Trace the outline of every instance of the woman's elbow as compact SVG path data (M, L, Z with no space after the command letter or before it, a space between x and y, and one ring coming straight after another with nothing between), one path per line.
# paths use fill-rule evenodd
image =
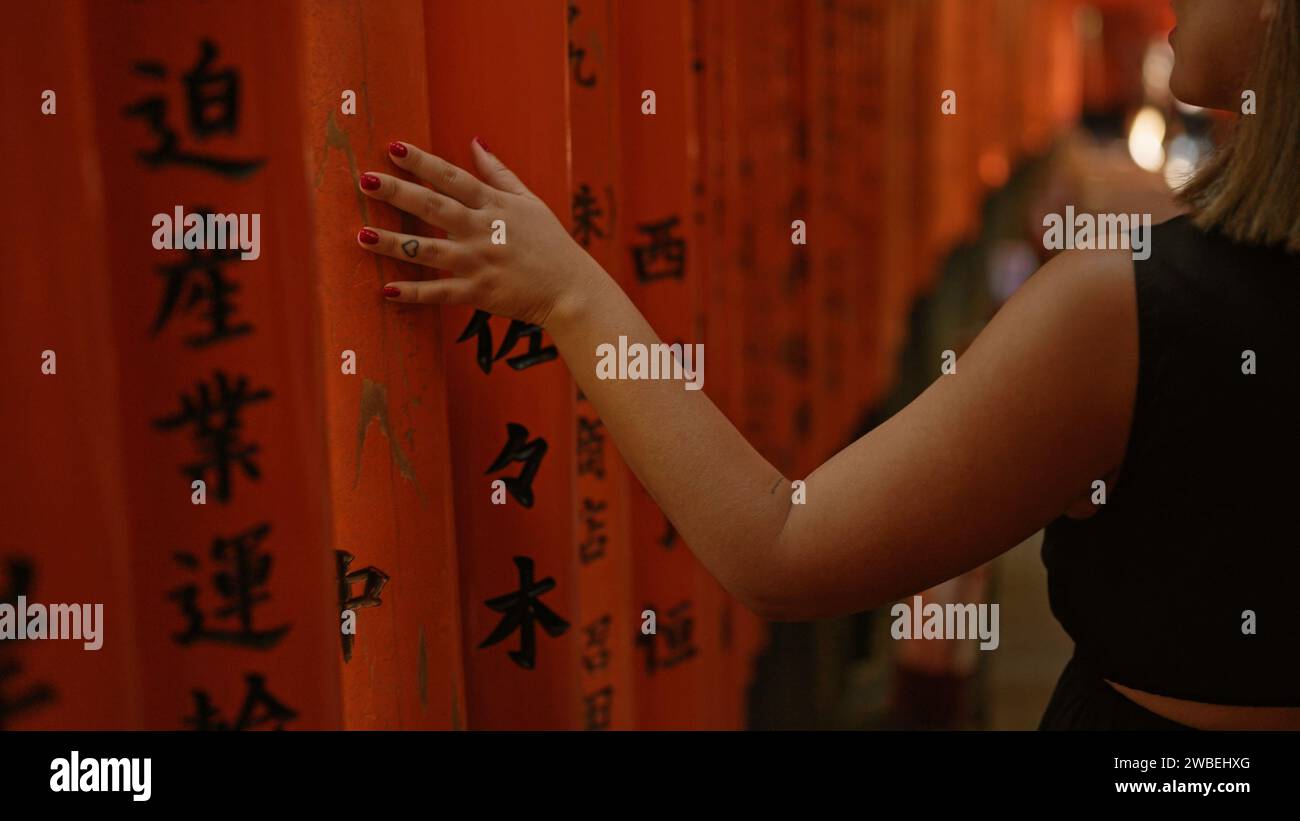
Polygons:
M842 617L888 605L896 599L889 591L862 579L848 578L842 568L830 567L818 559L818 552L810 547L790 549L779 541L761 554L762 560L751 564L746 578L732 589L733 595L748 609L765 620L776 622L803 622Z
M763 560L749 565L748 577L730 591L742 605L764 620L775 622L802 622L828 618L843 614L828 606L829 602L824 590L808 582L806 569L781 558L780 547L775 546L763 553Z

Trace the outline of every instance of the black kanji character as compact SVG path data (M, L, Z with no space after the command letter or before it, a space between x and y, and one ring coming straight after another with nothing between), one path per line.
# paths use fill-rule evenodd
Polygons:
M585 729L590 730L603 730L610 727L614 689L612 685L608 685L592 693L584 695L584 704L586 712Z
M276 645L291 626L286 624L267 630L256 630L253 625L253 608L269 599L269 594L261 591L267 584L272 563L272 556L260 552L259 546L269 533L271 525L263 522L231 538L215 538L212 543L211 558L214 563L226 567L212 576L213 587L227 604L213 611L214 620L235 619L237 629L215 629L208 627L205 613L198 607L199 587L194 583L169 592L168 599L178 602L188 621L185 631L172 636L180 645L188 645L198 641L208 641L259 649L268 649ZM176 562L190 570L198 569L199 561L194 554L180 552L172 556Z
M191 335L184 340L189 347L202 348L219 341L249 334L253 326L248 322L230 323L231 316L237 310L229 297L239 290L239 286L225 277L222 267L228 262L239 257L241 251L228 249L183 249L186 256L182 261L157 267L157 273L167 281L159 311L151 330L155 337L168 322L183 297L183 310L191 311L201 302L206 303L206 308L201 315L209 327L208 333ZM210 210L200 209L195 212L206 218Z
M16 660L0 660L0 730L6 729L9 720L13 717L51 703L55 700L55 691L50 685L42 683L34 684L12 697L6 696L4 692L4 684L6 680L17 677L22 669Z
M18 597L29 595L35 573L33 564L29 560L22 558L10 558L6 560L7 570L7 589L0 597L0 603L6 603L16 606Z
M608 613L585 627L586 639L583 656L583 663L588 673L593 673L605 669L608 665L610 657L610 651L608 647L608 635L612 619Z
M607 506L606 502L600 502L584 497L581 513L586 533L584 541L579 544L581 561L586 565L604 556L604 551L606 543L606 536L603 532L605 524L599 517L603 513Z
M596 77L590 74L586 79L582 75L582 62L586 55L586 49L576 47L571 38L568 45L569 60L572 65L574 81L580 86L590 88L596 84ZM571 35L572 33L572 23L581 12L576 3L570 3L568 9L568 21Z
M593 475L600 479L605 477L603 454L604 454L604 437L601 431L604 423L599 419L590 419L581 416L577 417L577 475Z
M596 75L590 74L586 77L582 77L582 63L586 55L586 49L578 47L570 40L568 47L569 59L573 69L573 79L580 86L589 88L596 86Z
M347 610L355 610L365 607L375 607L382 604L380 593L391 577L372 565L357 571L349 572L349 567L355 556L346 551L335 550L340 616ZM343 655L345 662L350 660L356 635L341 632ZM359 582L364 583L363 593L358 596L352 596L352 586Z
M509 358L506 362L515 370L521 370L556 359L559 351L553 346L542 346L542 327L517 320L512 320L500 347L494 356L492 352L492 333L489 321L491 316L487 311L476 310L456 342L460 343L476 337L476 360L480 368L485 374L490 373L492 364L512 351L522 337L528 337L529 345L525 353Z
M511 461L523 462L524 466L518 477L504 477L505 487L524 508L531 508L534 502L532 483L549 446L543 438L538 438L528 441L529 432L527 428L517 423L507 423L508 440L501 452L485 472L485 475L504 469Z
M679 223L679 218L674 215L655 223L639 224L636 229L649 236L649 242L644 245L634 245L632 250L636 274L639 281L648 282L671 278L682 279L684 275L686 255L686 243L682 238L672 236L672 231Z
M636 641L646 650L646 671L652 674L662 670L668 669L693 658L697 652L692 640L694 620L690 613L691 601L683 601L667 613L668 620L659 619L656 624L657 632L649 634L639 633ZM662 635L665 653L660 654L658 640ZM645 609L654 610L653 605L647 605Z
M297 713L273 697L265 687L265 676L249 672L245 676L246 682L246 695L238 717L233 724L220 719L220 710L213 705L210 697L205 691L196 689L192 691L195 707L195 715L184 718L184 723L196 730L232 730L239 731L253 729L271 722L274 730L283 730L286 723L297 718Z
M4 694L4 682L8 679L16 678L22 670L17 660L1 659L0 664L0 730L4 730L10 718L53 702L57 694L52 686L44 683L35 683L11 697ZM30 594L35 573L33 563L23 558L6 559L7 571L6 589L0 597L0 602L17 607L19 598ZM0 637L0 642L7 641Z
M572 204L572 212L574 228L572 234L584 248L589 246L593 235L598 238L604 238L605 234L597 224L596 219L604 214L603 210L597 207L598 201L588 184L582 182L574 192Z
M239 414L244 406L269 399L272 395L268 388L250 392L247 377L238 377L233 383L223 371L215 370L214 387L205 382L197 383L195 395L181 395L181 410L174 415L153 420L153 426L160 430L173 430L192 423L203 460L182 467L182 472L195 480L202 480L209 470L216 471L217 482L213 492L217 499L227 503L230 498L232 470L236 463L251 480L260 479L260 470L251 458L261 449L257 443L243 444L238 437L241 422Z
M186 98L188 126L194 137L202 142L215 134L235 134L238 126L240 77L234 69L212 71L211 66L217 55L217 46L206 37L200 43L200 55L194 67L182 77ZM195 167L237 179L250 175L265 163L260 159L238 160L180 150L178 135L168 124L166 96L154 95L129 106L123 111L127 116L145 119L158 141L154 149L137 151L137 156L151 169L170 164ZM167 76L167 67L153 61L142 61L134 64L133 68L137 74L159 80Z
M507 652L510 659L522 668L532 670L536 665L536 642L534 621L540 622L544 631L554 639L568 631L570 624L540 601L540 596L557 586L551 576L534 583L534 564L531 558L516 555L513 560L517 568L519 577L519 587L516 591L484 601L490 610L505 614L492 632L477 648L482 649L504 640L516 630L520 631L520 650Z

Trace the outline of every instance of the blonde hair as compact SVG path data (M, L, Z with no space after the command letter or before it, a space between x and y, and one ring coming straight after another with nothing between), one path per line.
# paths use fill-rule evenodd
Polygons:
M1181 201L1192 209L1197 226L1218 231L1238 242L1260 245L1279 245L1300 254L1300 0L1278 0L1277 13L1268 28L1257 64L1250 76L1249 87L1256 92L1257 113L1238 117L1225 144L1200 172L1179 192Z

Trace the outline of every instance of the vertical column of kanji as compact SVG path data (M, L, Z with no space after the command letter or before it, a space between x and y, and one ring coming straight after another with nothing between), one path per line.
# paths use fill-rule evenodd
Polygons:
M692 187L697 179L698 142L690 43L691 11L689 0L619 5L617 47L620 81L618 103L623 147L624 215L622 234L624 258L631 271L629 292L666 344L695 345L697 301L702 298L701 268L704 257L695 220ZM718 726L721 662L717 588L640 483L631 484L635 592L643 617L638 629L638 725L649 728L682 728Z
M754 352L760 358L771 397L765 453L784 474L797 477L806 460L802 454L809 399L803 377L807 369L805 308L807 245L809 228L806 203L799 202L806 169L792 115L801 103L793 76L802 24L802 8L784 0L762 0L751 5L744 42L749 47L745 94L747 129L754 143L754 186L751 202L756 214L755 233L756 258L750 275L756 298L749 304L754 329L771 339Z
M7 431L0 495L4 501L5 527L0 539L0 603L15 610L0 625L0 729L133 729L140 719L134 672L135 647L128 560L130 537L124 503L115 364L108 301L108 268L99 251L104 241L90 79L85 57L87 31L81 8L31 2L14 6L0 35L0 107L7 115L0 136L9 192L0 202L7 237L0 258L5 274L5 298L0 304L0 427ZM75 603L92 632L71 640L29 641L17 631L15 616L30 603ZM75 225L75 242L60 238Z
M323 728L339 726L338 622L327 516L317 293L302 283L312 250L300 99L297 3L263 4L249 1L225 5L219 15L203 2L88 3L106 213L106 257L118 280L109 301L115 322L133 541L133 577L147 726L161 728Z
M884 113L888 92L887 79L889 0L854 0L850 5L854 20L850 70L844 72L857 89L850 113L853 137L849 144L857 146L855 167L858 193L855 200L852 258L855 264L853 276L861 289L857 317L863 339L861 389L852 395L856 399L843 436L852 435L865 410L878 402L894 380L899 350L903 342L905 317L897 306L900 300L895 279L885 265L887 210L894 203L887 201L886 133L891 124Z
M733 200L737 205L737 264L741 280L736 288L743 330L739 425L751 443L769 460L777 461L780 426L775 374L779 353L777 329L773 326L772 290L760 275L771 268L760 269L759 235L765 220L757 201L764 184L757 171L765 157L766 143L757 127L761 98L764 93L763 56L766 46L762 16L763 3L738 2L733 6L728 3L729 17L733 18L737 101L735 152L737 159Z
M579 561L579 614L582 648L579 670L584 704L583 726L588 729L628 729L635 726L635 658L640 608L633 595L628 491L630 475L593 405L578 391L576 420L577 530L575 547ZM617 61L614 56L616 0L571 0L569 7L569 87L572 136L572 235L625 288L629 272L622 253Z
M737 263L738 234L737 227L741 206L735 185L739 162L735 142L738 137L738 102L732 0L693 0L694 26L702 51L696 94L705 203L704 222L708 232L703 238L707 258L702 299L703 332L709 355L707 393L716 405L737 425L739 418L743 318L736 304L742 284L742 274Z
M856 36L864 10L859 2L813 3L807 7L807 67L810 169L818 232L811 242L812 278L818 289L814 324L813 351L829 406L823 414L818 463L845 444L875 376L864 358L875 332L868 317L877 268L865 257L871 244L861 217L874 192L862 188L857 177L868 162L855 115L859 108L870 103L871 88L864 88L855 64ZM853 354L859 365L850 368L847 360Z
M808 250L809 186L809 157L805 124L805 13L803 0L779 0L773 5L767 28L772 39L769 67L773 145L773 172L764 185L774 195L771 232L772 264L776 267L782 323L781 346L785 388L789 395L783 427L789 443L788 463L779 466L793 480L803 480L820 462L818 430L826 424L824 395L813 376L811 353L813 328L821 322L821 306L812 305L815 292ZM787 486L776 490L802 500L800 492ZM843 242L843 234L834 241Z
M579 537L574 525L579 503L575 493L575 386L555 347L539 327L465 308L443 309L447 365L469 723L470 728L577 728L585 725L579 665L585 636L579 621ZM572 208L569 161L567 1L547 0L525 3L468 3L457 0L427 0L424 4L432 151L473 172L469 143L475 134L566 222ZM500 222L482 227L495 241L508 242L518 227Z
M371 169L394 174L386 149L394 138L427 147L429 123L422 0L349 0L320 6L301 19L305 47L306 138L311 149L315 206L315 285L320 292L334 542L331 546L339 632L335 653L342 672L345 728L457 728L463 725L464 700L441 313L426 306L385 305L378 291L388 281L422 278L428 270L360 250L352 239L363 224L420 234L429 228L409 215L376 204L358 191L359 174Z

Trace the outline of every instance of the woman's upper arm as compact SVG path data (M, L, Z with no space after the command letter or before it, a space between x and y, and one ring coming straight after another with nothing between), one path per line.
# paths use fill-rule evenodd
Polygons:
M775 618L816 618L858 611L919 591L990 560L1048 524L1122 461L1136 392L1138 333L1133 263L1128 252L1093 252L1062 254L1034 275L1006 304L957 362L956 374L940 375L922 395L885 423L826 462L806 480L806 503L792 506L773 556L781 588L770 591L762 608Z

